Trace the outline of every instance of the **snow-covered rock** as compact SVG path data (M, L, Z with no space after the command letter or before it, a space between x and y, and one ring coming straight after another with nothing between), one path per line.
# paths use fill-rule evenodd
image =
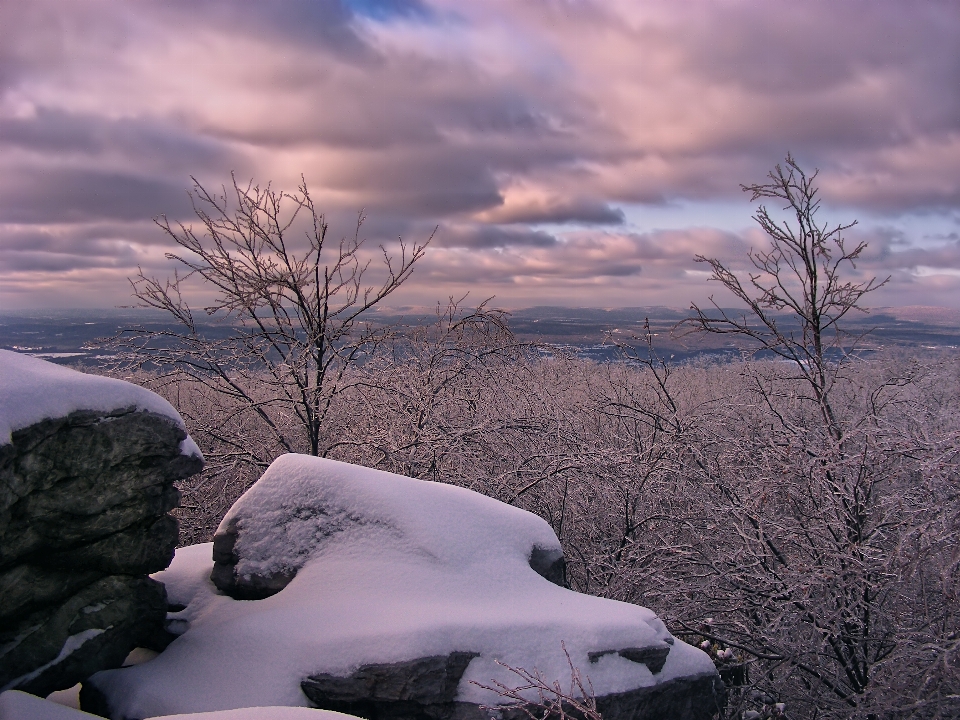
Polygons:
M0 598L0 691L16 688L40 694L71 686L99 669L117 666L136 644L162 635L166 604L163 587L146 576L169 565L177 541L178 523L166 513L180 501L174 482L200 471L203 460L175 410L159 396L126 382L85 374L9 351L0 351Z
M12 690L0 693L0 719L5 720L103 720L98 716L48 701L21 691ZM158 717L151 720L356 720L351 716L329 711L294 707L253 707L234 710Z
M550 526L537 516L462 488L418 480L314 457L281 456L226 515L219 533L232 535L229 550L219 547L220 565L242 582L255 577L285 579L285 587L260 600L238 600L220 592L211 580L212 544L181 548L169 569L154 576L166 585L171 602L187 606L168 621L182 633L158 658L138 666L98 673L83 688L88 697L99 697L113 718L132 718L257 706L317 706L346 711L358 707L367 717L482 717L479 706L504 702L488 686L497 681L515 687L520 681L505 665L539 672L546 681L568 685L571 671L564 651L590 682L608 718L710 717L723 690L708 655L673 638L653 612L638 606L579 594L558 585L530 566L535 555L542 566L555 568L562 549Z
M0 350L0 446L11 442L11 433L38 423L46 419L63 418L76 411L90 411L108 414L114 410L131 409L163 416L186 433L183 420L170 403L158 395L142 387L117 379L81 373L74 370L26 355L6 350ZM185 438L183 452L203 457L193 441Z

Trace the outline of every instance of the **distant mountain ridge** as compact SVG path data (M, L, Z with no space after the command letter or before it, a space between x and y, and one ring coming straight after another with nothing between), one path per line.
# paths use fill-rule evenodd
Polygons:
M932 306L914 305L916 306L890 307L884 307L871 309L871 315L883 314L892 316L900 321L905 321L956 327L960 327L960 309Z
M648 321L656 351L679 360L703 354L731 355L740 353L732 336L676 332L677 324L690 315L689 309L657 306L613 308L536 306L508 312L508 325L521 340L566 347L586 357L605 361L615 356L614 341L635 344L644 336ZM157 329L172 326L168 316L158 311L121 308L102 309L26 310L0 312L0 348L36 355L60 362L95 360L102 351L95 347L96 340L115 334L120 328L142 324ZM874 307L867 313L853 313L844 320L852 336L864 335L859 346L865 349L895 346L929 349L960 347L960 309L926 306ZM428 323L436 318L436 307L383 308L367 317L374 323L417 325ZM224 333L223 329L210 324L209 329L212 334Z

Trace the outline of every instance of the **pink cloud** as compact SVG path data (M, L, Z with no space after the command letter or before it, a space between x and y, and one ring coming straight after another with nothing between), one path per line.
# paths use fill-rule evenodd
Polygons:
M763 239L710 228L709 212L670 232L631 226L622 208L629 204L740 202L746 228L752 211L738 184L758 181L789 150L808 167L820 167L823 197L852 217L952 212L960 200L959 16L950 4L887 0L869 4L706 2L599 0L557 3L431 1L391 13L356 14L348 3L303 1L268 7L256 2L169 3L132 6L111 0L41 1L0 6L0 273L5 273L9 301L28 306L42 297L16 274L21 267L48 297L58 278L83 271L98 288L121 265L165 242L148 225L154 214L190 217L183 192L192 174L213 186L229 180L229 171L291 189L303 174L338 228L365 207L371 243L443 228L410 292L419 295L459 287L512 293L518 303L544 296L584 305L603 294L605 306L636 292L656 305L709 291L692 265L693 254L717 254L738 263L745 248ZM914 271L926 246L909 236L903 248L886 248L882 264L921 297L925 286L941 301L951 280ZM59 226L57 251L17 249L25 226L50 227ZM90 240L88 230L108 224L111 232ZM955 267L952 255L929 267Z

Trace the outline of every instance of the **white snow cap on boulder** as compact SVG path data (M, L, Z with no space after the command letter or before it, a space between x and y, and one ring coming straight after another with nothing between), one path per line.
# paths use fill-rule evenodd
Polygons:
M580 594L552 583L530 568L533 549L561 551L551 526L537 516L463 488L415 479L310 456L286 455L275 460L262 478L235 503L220 527L236 531L237 575L284 573L294 576L282 590L261 600L237 600L219 593L211 581L211 544L181 548L169 569L153 576L166 584L170 601L187 607L170 617L183 633L156 659L135 667L98 673L92 680L116 716L139 717L269 705L307 706L300 682L318 674L346 677L365 665L395 663L454 653L474 653L457 687L456 701L497 705L500 696L477 686L498 680L515 687L519 680L496 661L538 672L567 686L571 672L561 644L600 696L653 686L680 678L716 675L708 655L673 638L653 612L639 606ZM655 673L642 661L631 661L618 650L656 648L666 656Z
M11 433L47 419L64 417L79 410L109 412L130 407L168 417L182 429L186 427L179 414L168 401L149 390L122 380L83 373L33 357L6 350L0 350L0 445L11 443ZM188 435L181 445L182 454L202 457L199 449Z
M5 720L92 720L103 719L98 716L68 707L20 691L13 690L0 693L0 719ZM158 717L149 720L354 720L354 716L323 710L287 707L254 707L227 711Z
M560 542L548 524L537 516L456 486L423 481L330 460L290 454L279 457L256 483L230 509L217 529L217 536L236 533L237 576L241 578L294 573L333 543L340 559L347 553L379 552L388 549L408 555L429 554L438 563L453 569L475 566L475 570L501 575L507 571L517 571L505 559L516 560L521 573L527 576L532 548L562 557Z

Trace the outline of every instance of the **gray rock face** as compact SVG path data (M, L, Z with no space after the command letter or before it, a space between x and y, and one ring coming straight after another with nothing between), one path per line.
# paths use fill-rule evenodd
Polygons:
M562 587L569 587L566 575L566 563L562 551L552 548L544 548L535 545L531 551L529 562L531 568L543 577L551 582Z
M301 682L303 692L317 708L332 710L375 720L419 720L452 718L461 703L454 702L461 677L476 653L455 652L445 656L433 656L400 663L364 665L347 678L324 674L311 676Z
M168 566L179 538L176 520L166 514L180 502L174 482L200 471L202 458L180 453L186 434L170 417L129 408L106 412L78 411L62 418L46 420L12 433L12 442L0 447L0 615L0 690L17 689L41 695L72 685L100 669L118 666L133 647L163 645L166 601L163 585L145 577Z
M598 697L597 708L604 720L708 720L716 716L726 705L726 689L717 675L702 675L694 678L680 678L666 686L662 685Z
M226 527L218 530L214 537L213 548L214 567L210 576L213 583L225 594L239 600L257 600L266 598L279 592L295 577L298 568L290 568L268 573L240 575L235 571L240 558L235 548L240 534L239 522L229 522Z
M639 648L625 648L618 650L610 650L591 652L587 655L591 663L597 663L604 655L616 654L632 662L643 664L654 674L660 673L670 651L670 644L665 641L662 645Z
M433 656L405 662L362 666L350 676L344 677L323 674L311 676L301 682L301 689L315 707L354 715L372 720L490 720L492 711L478 705L455 701L458 684L469 663L477 654L457 652L446 656ZM708 720L722 710L725 700L725 687L716 675L705 675L693 678L684 678L667 685L656 686L596 697L597 709L606 720ZM497 709L497 715L504 720L528 720L532 716L520 707L505 706ZM627 649L618 653L635 662L651 663L651 654L647 648L639 656ZM661 668L669 650L668 646L661 659L652 661ZM578 717L577 712L570 708L569 717Z

